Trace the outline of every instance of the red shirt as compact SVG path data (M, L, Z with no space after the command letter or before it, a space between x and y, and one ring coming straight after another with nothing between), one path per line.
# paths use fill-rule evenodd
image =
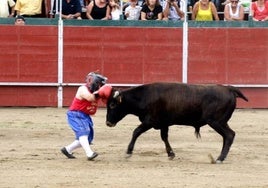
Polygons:
M86 114L90 115L94 115L96 113L97 109L97 105L98 101L91 101L91 102L84 99L82 100L75 98L74 99L72 102L71 107L70 105L69 110L78 111L80 111Z
M258 20L262 20L266 18L268 15L268 1L265 1L264 4L264 8L261 12L260 10L257 6L257 2L252 3L252 9L254 12L254 13L253 17Z

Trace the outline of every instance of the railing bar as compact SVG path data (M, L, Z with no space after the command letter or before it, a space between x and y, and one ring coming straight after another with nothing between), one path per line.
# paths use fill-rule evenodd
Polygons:
M49 86L56 86L54 87L63 86L79 86L85 84L83 83L64 83L60 84L56 83L48 83L40 82L42 83L32 82L0 82L0 86L38 86L42 87ZM268 88L268 84L222 84L225 85L230 85L241 88ZM112 83L109 85L116 87L135 87L143 84L132 84L116 83Z

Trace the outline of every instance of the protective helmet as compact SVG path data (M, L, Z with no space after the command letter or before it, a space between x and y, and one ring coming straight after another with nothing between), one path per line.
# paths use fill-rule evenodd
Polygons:
M106 84L107 78L103 76L100 74L92 72L90 72L86 77L86 84L89 89L92 93L96 91L102 86L105 84Z

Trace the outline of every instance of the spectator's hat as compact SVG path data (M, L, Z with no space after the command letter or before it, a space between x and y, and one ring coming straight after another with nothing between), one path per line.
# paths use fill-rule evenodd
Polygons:
M25 23L25 18L23 16L19 15L17 15L15 19L16 22L19 18L20 19L23 20Z

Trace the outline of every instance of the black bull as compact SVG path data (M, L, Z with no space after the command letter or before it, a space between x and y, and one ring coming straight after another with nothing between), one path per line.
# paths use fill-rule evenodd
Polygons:
M117 91L113 89L112 93L107 102L107 111L106 124L111 127L115 126L118 122L128 114L132 114L138 116L141 123L134 131L132 138L127 150L127 154L131 156L137 138L143 133L152 128L156 129L160 129L161 137L165 145L169 159L173 159L175 155L168 141L168 134L169 126L177 124L178 125L188 125L194 127L196 136L200 136L199 132L201 127L207 124L211 127L223 137L223 145L221 153L216 162L222 162L226 157L233 142L236 133L229 127L227 123L236 107L236 98L238 97L248 101L248 99L236 88L231 86L213 85L193 85L174 83L154 83L152 84L144 85L122 91Z

